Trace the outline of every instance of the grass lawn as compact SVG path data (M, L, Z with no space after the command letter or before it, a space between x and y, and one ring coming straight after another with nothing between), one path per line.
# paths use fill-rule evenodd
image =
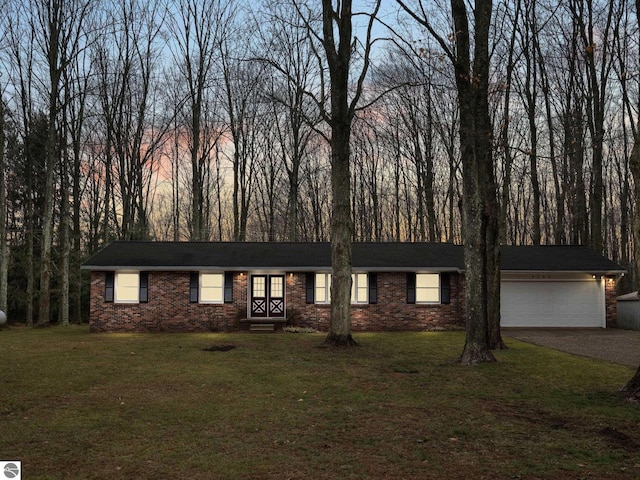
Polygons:
M309 334L89 334L86 326L38 330L15 328L0 331L0 460L22 460L24 479L412 479L640 479L640 406L626 403L616 392L633 375L633 369L574 356L508 339L509 350L496 353L498 363L466 368L455 363L465 341L463 332L356 334L361 347L346 350L318 348L325 336ZM209 346L234 345L230 351L203 351Z

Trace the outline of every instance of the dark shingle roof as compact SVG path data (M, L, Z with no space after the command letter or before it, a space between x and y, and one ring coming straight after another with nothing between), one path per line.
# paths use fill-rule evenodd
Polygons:
M266 269L296 271L330 270L331 264L330 244L325 242L161 242L117 241L107 246L84 262L82 269L93 270L138 269L155 270L177 270L218 269L239 271ZM445 271L464 271L464 254L462 246L447 243L355 242L352 248L352 268L373 271L411 271L422 270ZM584 247L574 246L514 247L502 247L502 271L587 271L593 273L615 273L624 271L620 266Z
M325 242L154 242L118 241L107 246L84 262L83 268L91 270L125 268L129 267L171 270L201 268L236 270L258 269L315 270L329 269L331 265L331 255L330 244ZM459 246L443 243L439 244L390 242L386 243L353 243L352 262L354 268L365 268L373 270L413 270L420 268L446 271L463 269L463 251Z
M620 265L584 246L564 245L550 245L546 246L501 246L501 271L517 271L578 272L584 271L596 274L615 273L621 273L625 271Z

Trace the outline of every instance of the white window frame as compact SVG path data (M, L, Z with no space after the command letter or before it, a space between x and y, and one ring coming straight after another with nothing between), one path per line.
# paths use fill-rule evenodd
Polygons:
M315 303L320 304L330 304L331 300L331 273L316 273L315 278L314 293Z
M351 300L351 304L369 304L368 285L368 273L352 273L352 281Z
M221 272L200 272L198 286L199 291L198 294L198 301L202 304L220 304L224 303L224 297L225 275Z
M351 294L351 304L369 304L368 273L360 273L352 273L351 277L352 281ZM331 304L331 273L315 273L314 297L316 304Z
M114 275L114 303L129 304L134 304L139 303L140 285L140 271L116 271Z
M416 304L437 304L441 303L440 273L416 273L415 292Z

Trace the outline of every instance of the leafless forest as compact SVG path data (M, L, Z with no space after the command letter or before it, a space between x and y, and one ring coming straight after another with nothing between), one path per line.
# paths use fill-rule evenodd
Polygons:
M185 0L150 2L139 0L12 0L0 11L0 255L0 308L29 323L80 321L83 311L80 262L107 242L118 239L270 241L329 240L331 205L330 131L324 114L330 95L328 70L321 46L322 24L320 1ZM500 236L503 244L586 244L631 269L620 288L631 290L635 282L633 225L636 201L630 159L638 126L640 55L636 2L629 0L494 0L490 36L490 95L493 155L500 203ZM361 71L364 58L372 61L362 85L354 78L353 91L361 91L351 133L351 206L355 241L461 241L462 180L459 143L460 113L454 75L442 48L454 48L455 33L448 2L428 1L426 14L447 45L442 45L390 0L377 13L371 40L365 37L373 3L363 0L354 7L354 31L351 68Z

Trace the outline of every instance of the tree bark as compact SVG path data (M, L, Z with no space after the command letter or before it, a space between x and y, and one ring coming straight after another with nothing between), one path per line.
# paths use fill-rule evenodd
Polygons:
M626 399L632 402L640 402L640 366L634 375L620 391L624 395Z
M9 255L7 239L6 218L6 196L5 173L5 143L4 100L0 94L0 310L7 313L8 281L8 275Z
M324 344L336 346L349 346L357 344L351 334L351 270L352 266L351 253L351 241L353 228L351 215L350 196L349 134L349 126L336 124L332 129L332 161L331 178L333 199L332 204L331 240L332 272L331 297L331 318L330 329Z
M331 297L331 315L329 331L324 345L349 346L357 344L351 334L351 242L353 231L350 200L351 191L350 180L350 139L353 114L349 106L348 94L350 61L351 57L352 22L351 0L345 0L339 4L341 11L334 11L331 0L323 0L323 44L328 63L331 83L331 108L330 115L331 137L331 175L332 197L331 241L332 274ZM339 35L337 46L334 37L334 21Z
M465 0L450 0L454 31L455 48L451 49L447 40L435 31L429 20L408 8L402 0L397 0L399 5L431 33L453 65L460 113L460 154L463 170L463 238L465 258L466 342L460 358L461 364L472 365L495 360L490 347L490 337L498 346L501 342L499 331L499 227L500 215L492 152L493 144L493 129L489 113L489 34L492 12L492 0L476 0L473 11L475 29L473 43L470 38L469 20ZM473 63L471 49L473 44Z
M634 192L637 203L640 198L640 133L636 132L633 148L629 160L629 165L634 181ZM640 366L635 374L623 388L622 391L627 399L631 401L640 401ZM636 268L640 272L640 208L636 205L634 212L633 232L635 241L634 244ZM640 21L640 0L636 0L636 13L638 17L638 21Z
M59 1L53 1L40 12L42 24L47 36L46 53L48 61L49 83L48 99L49 103L48 118L48 132L46 145L44 197L45 202L43 220L40 265L39 305L37 327L49 326L50 321L50 287L52 263L51 253L54 206L54 198L53 193L56 162L58 158L58 136L56 119L58 114L58 96L61 73L60 61L61 53L61 31L62 11L63 7Z
M451 0L453 20L455 25L457 54L455 65L456 83L459 95L461 124L460 130L461 157L463 164L464 201L463 199L465 264L466 270L466 341L460 360L462 364L471 365L495 360L489 346L489 314L495 315L495 300L488 298L500 290L494 283L499 277L499 257L495 252L499 240L497 199L492 154L492 127L489 114L488 95L489 69L489 29L492 11L492 0L475 0L475 26L473 68L471 67L469 25L465 3L461 0Z

